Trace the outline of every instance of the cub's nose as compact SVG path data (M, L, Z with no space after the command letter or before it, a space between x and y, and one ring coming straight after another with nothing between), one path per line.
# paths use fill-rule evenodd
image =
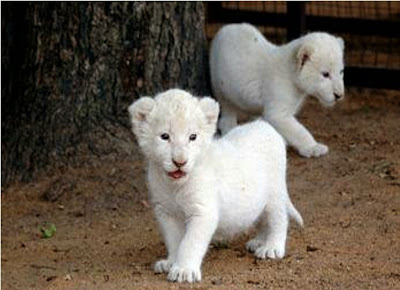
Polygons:
M335 93L334 96L336 101L343 99L343 95L340 95Z
M175 166L179 167L183 167L187 162L186 161L180 162L173 160L172 160Z

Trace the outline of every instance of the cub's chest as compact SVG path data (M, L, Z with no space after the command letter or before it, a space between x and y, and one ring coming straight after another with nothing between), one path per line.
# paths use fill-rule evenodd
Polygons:
M173 195L169 196L164 196L163 198L157 197L153 197L152 201L156 214L172 216L180 220L184 220L191 216L198 214L204 209L200 202L197 201L193 198L185 196L177 195Z

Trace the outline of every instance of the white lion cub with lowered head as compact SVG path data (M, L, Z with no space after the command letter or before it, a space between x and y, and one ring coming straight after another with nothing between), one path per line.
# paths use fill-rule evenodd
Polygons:
M295 115L301 107L304 100L307 95L315 96L324 106L331 106L344 97L343 66L344 43L342 39L326 33L317 32L308 34L285 45L277 46L271 43L254 27L248 24L232 24L223 27L217 34L212 43L210 53L210 67L211 81L214 95L221 105L221 115L219 127L223 135L237 124L237 113L261 114L284 137L288 144L296 148L300 155L307 157L317 157L328 152L328 146L317 142L306 128L296 120Z
M153 97L142 97L129 107L131 122L140 147L148 161L148 179L151 202L168 251L167 259L158 261L155 265L155 272L159 273L164 272L168 273L168 280L193 282L201 280L201 264L213 235L230 237L247 229L258 221L259 231L255 238L247 243L246 247L260 259L284 257L289 217L293 218L302 226L302 218L290 201L286 185L286 150L283 138L265 121L259 120L236 128L220 139L213 139L219 112L219 104L209 97L197 98L182 90L172 89Z

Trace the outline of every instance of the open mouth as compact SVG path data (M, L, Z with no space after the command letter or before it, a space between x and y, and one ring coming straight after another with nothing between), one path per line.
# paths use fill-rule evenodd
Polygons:
M325 101L323 101L323 104L327 107L331 107L335 105L335 101L329 101L331 102Z
M335 100L329 101L325 100L322 98L318 98L323 105L327 107L331 107L335 105Z
M179 169L177 170L172 172L168 172L168 176L172 177L174 179L178 179L183 177L187 174Z

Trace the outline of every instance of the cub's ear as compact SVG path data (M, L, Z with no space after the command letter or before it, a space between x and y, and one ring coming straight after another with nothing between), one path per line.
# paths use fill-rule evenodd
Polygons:
M299 71L300 71L305 64L305 63L311 59L311 57L315 50L315 48L309 44L307 43L303 43L305 44L302 44L298 51L297 56L297 67Z
M342 50L344 50L345 44L344 40L342 40L344 39L340 37L336 37L337 41L338 41L339 45L340 46Z
M219 110L219 104L213 99L209 97L204 97L199 100L200 107L204 114L205 114L208 124L216 124L217 120L218 120Z
M133 125L137 125L145 121L149 114L153 109L155 106L155 100L150 97L142 97L136 101L131 104L128 109L130 116L131 121Z

